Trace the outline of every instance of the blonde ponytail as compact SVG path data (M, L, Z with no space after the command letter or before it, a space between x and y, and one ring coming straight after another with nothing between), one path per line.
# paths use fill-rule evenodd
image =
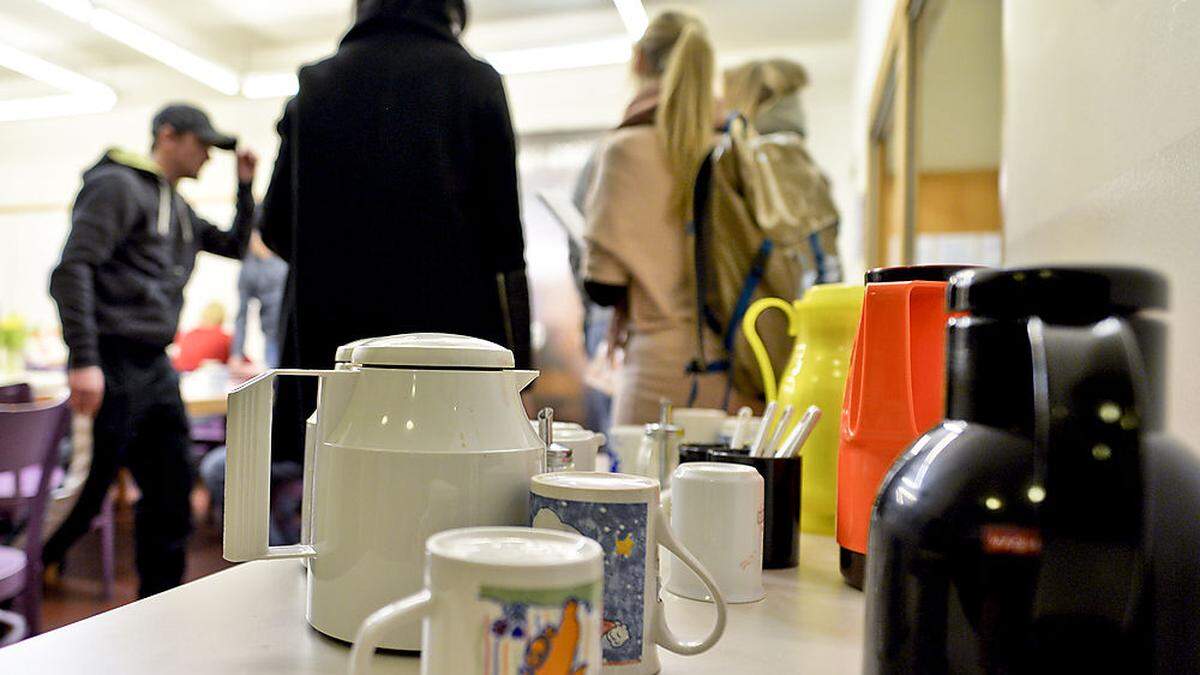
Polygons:
M714 52L705 30L699 20L679 12L663 12L651 23L639 44L653 71L662 76L659 102L655 123L673 178L673 203L685 220L691 217L693 184L700 165L712 146L714 133L714 102L713 81L715 70Z

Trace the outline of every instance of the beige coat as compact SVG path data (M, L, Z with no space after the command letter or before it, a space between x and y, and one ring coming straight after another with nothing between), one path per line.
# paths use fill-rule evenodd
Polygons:
M595 179L586 204L587 232L586 278L591 282L628 287L627 339L624 346L624 361L617 374L612 424L638 424L657 420L660 399L667 398L680 407L687 404L693 380L685 369L697 355L696 302L692 241L682 217L671 208L672 179L665 155L652 125L623 127L610 133L599 150ZM721 407L725 392L726 377L718 374L701 376L697 407ZM717 340L712 335L706 342L706 355L710 361L719 356Z

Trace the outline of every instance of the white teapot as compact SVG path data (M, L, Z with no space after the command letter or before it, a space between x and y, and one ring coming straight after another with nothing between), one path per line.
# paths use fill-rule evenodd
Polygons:
M229 394L227 479L225 490L224 557L232 562L281 558L308 558L308 595L306 619L317 630L344 641L352 640L359 625L372 611L422 588L423 544L430 535L448 529L471 526L525 524L529 478L543 471L546 449L527 421L519 394L539 373L515 369L511 351L484 340L455 335L425 333L373 338L355 344L349 362L329 371L272 370L247 382ZM312 449L305 457L305 525L300 545L268 547L270 439L274 379L280 375L319 376L318 417L309 435ZM420 625L409 625L384 638L382 648L419 650Z

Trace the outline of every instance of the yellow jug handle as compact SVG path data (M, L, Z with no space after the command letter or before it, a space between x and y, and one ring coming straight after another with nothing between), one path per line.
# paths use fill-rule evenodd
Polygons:
M770 308L779 309L787 315L789 320L789 335L797 335L799 327L799 316L792 304L779 298L763 298L752 304L745 314L742 321L742 329L759 365L763 379L766 398L768 402L775 401L777 396L776 379L766 348L756 331L756 323L759 316L762 312Z

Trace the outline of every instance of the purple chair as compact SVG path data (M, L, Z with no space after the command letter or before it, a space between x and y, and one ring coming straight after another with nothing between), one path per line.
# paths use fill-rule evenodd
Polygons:
M115 576L115 515L112 495L108 495L103 502L99 513L90 524L91 530L99 533L102 580L102 599L106 601L111 600L114 594ZM5 474L0 471L0 500L12 496L19 487L25 498L34 496L40 483L41 465L32 465L15 474ZM26 383L17 383L0 387L0 404L21 404L32 403L34 399L31 386ZM52 475L50 485L52 489L61 485L65 474L57 465Z
M0 404L0 472L17 476L18 486L12 496L0 498L0 513L5 513L16 522L25 522L25 550L0 545L0 601L16 598L18 610L24 617L30 633L37 634L41 626L42 529L54 471L59 443L69 430L70 418L65 397L47 402L20 404ZM30 467L39 467L36 488L31 496L19 486L21 474Z
M33 400L32 388L29 384L24 382L0 386L0 404L8 404L27 403Z

